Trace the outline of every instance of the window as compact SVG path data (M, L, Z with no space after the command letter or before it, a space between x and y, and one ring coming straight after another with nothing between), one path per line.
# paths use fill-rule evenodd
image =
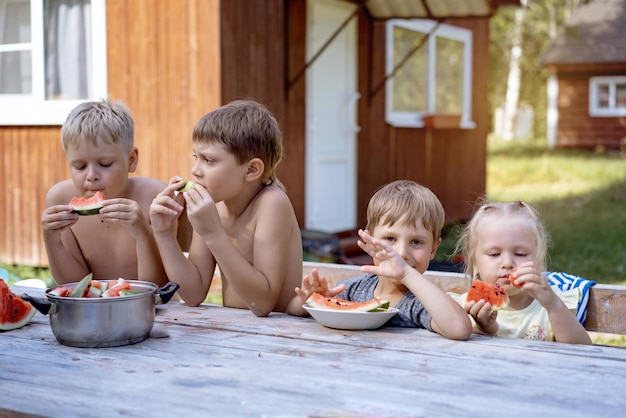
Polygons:
M461 115L460 128L472 128L476 125L471 121L472 31L428 20L418 19L409 20L393 19L387 22L387 45L386 72L389 77L386 92L386 120L390 125L402 127L424 127L424 116L433 115ZM415 48L424 38L424 43L416 51Z
M589 109L590 116L607 117L626 116L626 76L619 76L617 77L594 77L590 78Z
M70 111L82 101L107 97L106 72L106 0L0 0L0 125L61 125Z

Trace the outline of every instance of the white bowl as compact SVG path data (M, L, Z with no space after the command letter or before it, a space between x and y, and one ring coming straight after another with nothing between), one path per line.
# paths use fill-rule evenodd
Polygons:
M363 330L380 328L390 319L397 314L398 309L394 308L390 308L385 312L370 312L348 311L342 311L326 309L320 309L311 307L305 304L303 307L317 322L326 327L330 328L348 330Z

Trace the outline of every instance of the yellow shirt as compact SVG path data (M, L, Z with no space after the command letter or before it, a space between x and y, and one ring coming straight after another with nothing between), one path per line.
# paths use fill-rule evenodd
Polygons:
M505 337L520 338L543 341L555 341L554 334L549 319L547 310L541 306L537 300L533 300L532 304L521 310L500 310L497 315L498 329L497 336ZM579 289L572 289L565 292L560 291L556 286L552 286L553 291L565 304L570 311L575 315L579 299L581 295ZM462 306L464 306L466 302L467 293L461 294L449 292L448 294ZM470 316L471 321L474 325L474 319Z

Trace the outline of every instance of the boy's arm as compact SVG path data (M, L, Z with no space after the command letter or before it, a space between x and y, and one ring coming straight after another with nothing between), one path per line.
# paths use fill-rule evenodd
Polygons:
M255 315L266 316L275 309L287 272L290 260L285 258L301 252L291 251L293 228L298 228L290 201L280 189L268 188L257 196L253 208L257 213L249 213L245 216L252 216L257 220L253 232L246 228L241 231L253 235L249 236L242 235L233 237L233 241L228 236L221 224L219 216L210 196L204 189L190 191L187 197L187 209L195 230L202 238L218 264L223 277L227 278L229 284ZM240 251L232 241L243 247ZM251 255L251 259L244 257L243 253ZM193 199L203 202L194 205ZM193 195L198 191L201 196ZM300 256L298 263L303 263Z
M472 330L472 326L468 316L464 309L454 300L435 284L429 280L416 270L409 267L406 275L401 281L416 297L430 314L432 319L431 324L434 331L448 338L458 340L466 340L470 337Z
M359 246L371 256L380 260L379 264L375 266L362 266L361 271L391 278L406 286L416 297L430 314L432 319L432 328L438 333L450 339L466 340L470 337L472 329L471 323L467 314L460 305L436 285L410 266L406 262L392 247L382 240L374 238L365 231L360 230L359 235L362 240L357 242Z
M74 187L66 181L54 185L48 192L46 196L46 208L42 215L42 233L50 268L51 274L57 284L76 282L80 280L89 273L89 268L82 254L70 227L78 221L79 215L71 212L71 208L66 204L69 200L65 191L68 187Z
M194 231L189 252L189 260L184 254L177 240L177 221L184 208L182 204L183 198L182 194L175 195L175 191L182 186L183 181L174 177L166 188L157 195L150 207L150 216L154 238L168 279L180 285L178 293L189 306L197 306L204 301L212 280L215 267L215 261L200 238Z

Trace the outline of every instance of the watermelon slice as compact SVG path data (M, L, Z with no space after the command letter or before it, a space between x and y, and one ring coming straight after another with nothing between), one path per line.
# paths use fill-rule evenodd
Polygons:
M71 294L70 296L73 297L82 297L86 296L89 290L90 284L92 280L93 275L94 274L90 273L84 277L74 289Z
M516 287L522 287L523 285L523 283L517 284L513 282L515 282L515 278L514 273L517 269L517 267L515 267L511 273L510 272L509 277L510 285Z
M503 287L498 284L492 284L486 283L480 280L476 280L472 284L468 292L466 300L468 302L472 301L477 302L481 300L481 299L491 304L491 310L500 310L509 306L509 299Z
M121 291L124 290L131 290L131 285L127 281L120 277L118 280L110 284L107 290L102 293L101 297L115 297L122 296Z
M103 193L98 191L91 197L75 197L70 200L69 204L72 208L72 211L85 216L93 215L98 214L102 206L102 201L106 199Z
M313 308L346 311L356 311L365 312L386 310L389 306L389 301L380 299L376 297L368 301L360 302L354 302L332 297L324 296L316 292L308 298L306 303Z
M192 189L195 184L195 182L188 180L186 180L184 185L176 191L183 193L188 191Z
M36 308L31 304L25 301L19 296L13 293L5 282L0 278L0 331L6 331L21 328L30 322L36 311Z

